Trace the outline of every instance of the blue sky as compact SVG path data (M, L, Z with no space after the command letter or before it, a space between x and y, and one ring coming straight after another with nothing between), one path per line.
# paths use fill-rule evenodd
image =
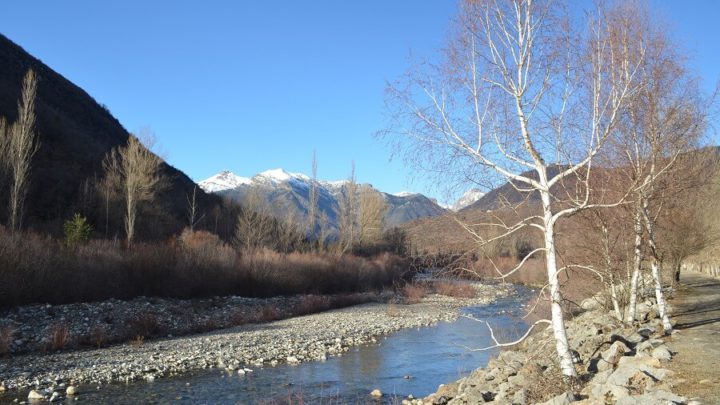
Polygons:
M3 0L0 10L0 31L103 103L132 132L146 127L153 130L168 161L198 181L226 168L246 177L277 166L290 171L309 173L312 150L317 149L319 178L338 179L348 176L352 159L356 162L358 179L390 192L412 189L446 200L439 190L405 167L400 159L390 161L391 149L371 135L384 127L383 94L386 82L398 78L414 59L432 58L447 36L449 21L455 11L455 0L273 1L131 1L113 2L89 0L59 1ZM679 41L692 51L694 65L710 90L720 78L720 24L720 1L658 1L651 2L665 14Z

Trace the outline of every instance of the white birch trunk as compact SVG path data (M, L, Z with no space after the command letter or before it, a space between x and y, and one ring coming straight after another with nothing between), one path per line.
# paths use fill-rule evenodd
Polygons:
M635 235L634 248L634 257L633 270L630 285L628 310L627 323L632 324L635 320L639 277L641 272L642 256L642 226L639 202L634 215L634 231Z
M615 314L616 318L621 321L623 320L622 312L620 309L619 301L617 297L616 285L615 284L614 278L611 278L610 283L610 287L611 299Z
M655 240L654 229L654 224L648 213L648 204L646 199L643 203L643 210L642 212L648 234L648 242L653 258L651 265L651 270L654 283L654 288L659 314L662 320L664 332L668 334L672 333L673 329L667 309L667 306L662 289L662 283L661 264Z
M577 373L574 366L566 331L563 312L561 307L562 297L559 284L557 266L554 236L554 222L550 204L550 196L548 191L540 191L543 204L543 213L544 237L546 252L546 265L551 301L551 323L556 343L556 348L560 361L561 370L564 376L570 378L577 378Z

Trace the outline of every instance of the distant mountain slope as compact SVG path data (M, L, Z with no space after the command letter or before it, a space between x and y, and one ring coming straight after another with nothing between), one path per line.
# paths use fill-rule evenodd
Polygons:
M514 184L510 180L499 187L489 191L476 201L460 209L460 212L480 209L484 211L493 210L506 206L511 206L527 200L529 202L540 202L540 197L538 192L522 192L517 189L526 189L527 187L522 184ZM553 177L561 170L561 166L550 166L547 170L548 177ZM535 171L525 171L522 175L536 180L538 176ZM559 183L554 186L554 190L563 186ZM572 177L569 177L568 183L572 183Z
M112 114L83 90L57 73L0 33L0 115L14 121L17 114L17 103L23 77L30 67L36 72L39 80L36 104L37 120L37 131L41 145L32 163L30 186L26 204L25 224L35 229L61 232L61 223L75 212L81 212L89 217L94 224L105 223L95 216L96 204L90 201L96 197L87 182L101 176L102 161L106 153L114 147L127 143L128 133ZM157 220L149 225L140 220L138 232L140 238L163 238L180 230L185 221L186 195L191 194L195 184L187 175L164 163L161 170L170 180L169 186L149 209ZM219 200L200 191L197 198L201 206L207 208ZM121 228L117 223L112 233L119 233ZM4 210L0 219L5 223ZM8 204L2 199L0 206Z
M271 209L274 215L281 218L291 215L302 221L307 221L310 189L313 180L304 174L288 172L282 169L273 169L258 174L249 179L224 171L198 183L205 191L228 197L239 202L250 192L258 193ZM415 219L442 215L446 211L433 200L421 194L413 193L405 193L394 195L378 191L370 185L364 183L360 188L379 193L386 202L388 209L385 219L387 227L396 226ZM317 181L319 211L327 217L329 228L333 231L337 230L340 197L346 192L346 181Z
M483 197L484 193L478 189L474 188L465 192L450 208L454 211L458 211L464 208L473 204Z

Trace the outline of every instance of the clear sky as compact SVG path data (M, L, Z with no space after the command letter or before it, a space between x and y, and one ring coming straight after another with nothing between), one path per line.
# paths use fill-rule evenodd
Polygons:
M320 179L340 179L348 176L352 159L356 161L358 181L370 183L387 192L414 190L445 200L438 190L404 167L402 160L391 159L391 149L371 135L384 127L383 94L386 82L398 78L414 60L432 57L443 44L456 4L455 0L191 1L2 0L0 7L0 31L107 106L129 131L151 128L169 162L199 181L225 168L245 177L275 167L309 174L312 151L317 150ZM692 63L710 90L720 77L720 0L655 0L651 3L662 10L678 38L694 55Z

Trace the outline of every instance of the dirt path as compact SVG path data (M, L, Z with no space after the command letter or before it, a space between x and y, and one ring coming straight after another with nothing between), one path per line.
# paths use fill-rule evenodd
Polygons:
M676 327L677 333L669 340L668 345L672 351L677 353L670 366L679 381L675 388L676 393L691 398L697 398L704 404L720 404L720 280L699 273L685 272L682 276L677 295L672 302L674 318L677 322Z

